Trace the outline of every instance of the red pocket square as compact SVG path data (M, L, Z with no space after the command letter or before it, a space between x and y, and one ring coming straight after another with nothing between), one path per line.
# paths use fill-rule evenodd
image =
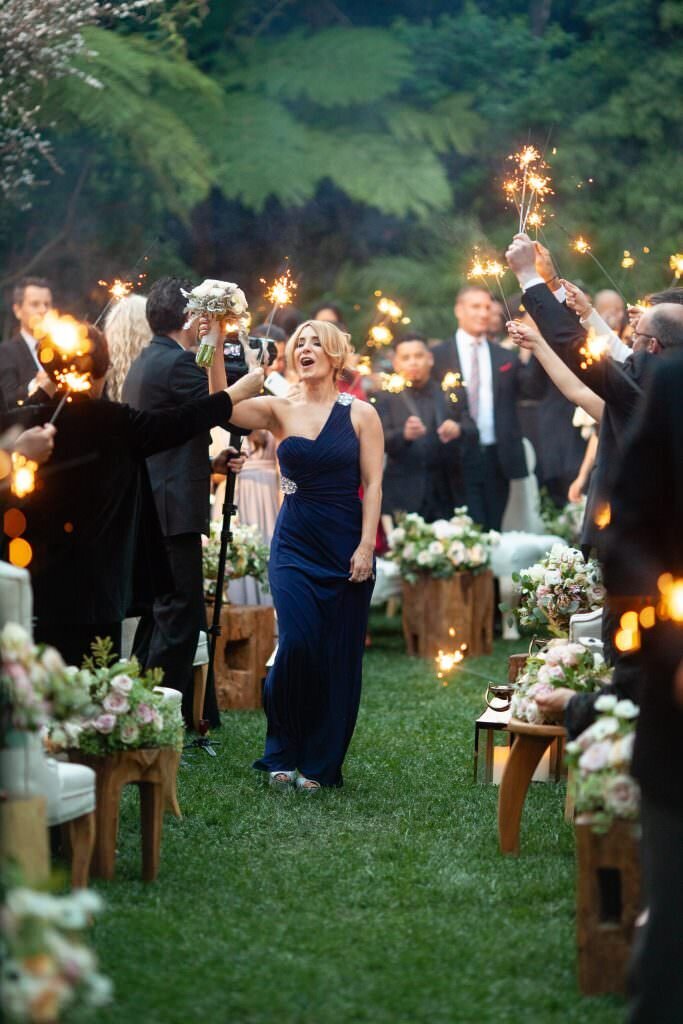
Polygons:
M502 373L509 371L513 366L513 362L507 362L499 367L499 372Z

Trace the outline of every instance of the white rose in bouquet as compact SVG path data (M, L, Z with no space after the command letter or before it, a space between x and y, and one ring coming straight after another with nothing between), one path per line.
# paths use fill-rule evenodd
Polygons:
M210 279L206 279L202 284L187 292L183 290L183 294L188 300L185 312L188 316L186 328L200 315L209 316L211 323L209 333L203 337L196 358L197 365L211 367L216 348L221 339L221 321L227 320L238 327L240 340L244 345L247 329L247 317L248 305L244 292L234 283Z

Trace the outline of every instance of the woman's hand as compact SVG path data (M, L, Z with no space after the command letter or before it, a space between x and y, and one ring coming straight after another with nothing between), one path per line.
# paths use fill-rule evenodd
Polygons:
M582 320L590 314L592 307L588 297L573 283L563 279L560 283L564 286L566 293L566 305L575 312Z
M350 575L349 580L352 582L364 582L373 576L373 565L374 545L362 542L353 553L350 564Z
M514 320L507 322L506 326L510 338L521 348L526 349L532 352L544 343L542 336L536 329L519 321Z
M226 393L230 396L233 406L242 401L259 395L263 387L264 377L264 369L260 367L249 372L228 388Z
M568 498L569 502L576 504L580 503L582 499L584 486L585 486L585 480L579 475L570 485L568 492Z
M572 689L562 687L553 689L550 692L536 695L534 698L539 708L546 717L553 718L557 720L561 720L566 706L575 694Z

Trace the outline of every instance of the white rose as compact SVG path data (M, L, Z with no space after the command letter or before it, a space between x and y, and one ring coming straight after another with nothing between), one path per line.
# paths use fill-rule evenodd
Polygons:
M41 660L44 668L50 673L57 673L64 669L64 662L59 652L53 647L46 647L41 656Z
M539 583L543 581L545 576L545 570L543 566L536 564L523 571L524 574L529 576L530 579L535 583Z
M466 549L464 545L461 541L455 541L450 545L448 553L450 558L454 565L459 565L463 563L466 557Z
M413 560L415 553L415 547L414 543L410 542L405 545L402 555L405 560Z
M419 565L426 566L430 565L432 561L432 556L428 550L424 550L419 552L417 556L417 561Z
M28 634L23 627L16 623L9 622L4 626L0 635L0 646L4 654L8 656L22 657L29 654L33 651L34 647Z
M430 543L428 549L431 554L435 556L444 555L444 547L440 540L435 540Z
M613 712L616 706L617 702L616 696L608 694L602 694L596 699L594 707L597 712Z
M486 559L486 552L481 544L475 544L470 548L469 557L470 562L475 565L481 565Z
M607 716L597 720L593 726L593 737L595 741L599 742L617 733L619 729L619 723L617 719L611 716Z
M551 587L560 584L562 579L560 570L550 569L552 570L546 570L544 576L544 581L545 585Z
M405 540L405 529L402 527L397 527L391 531L388 540L391 547L401 543Z
M636 718L639 714L639 710L638 706L628 699L622 699L624 700L619 700L614 708L614 713L618 718L627 719L627 720Z

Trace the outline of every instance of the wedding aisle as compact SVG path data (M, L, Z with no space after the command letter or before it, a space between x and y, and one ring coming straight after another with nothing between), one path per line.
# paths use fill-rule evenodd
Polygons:
M526 803L522 857L504 859L498 852L496 830L497 787L472 784L473 721L482 708L482 681L456 678L447 688L439 686L429 664L404 657L398 619L373 622L373 646L367 655L361 716L345 769L346 788L314 795L271 793L249 766L262 744L263 716L244 712L227 715L216 760L198 752L179 778L183 821L166 817L160 878L150 886L139 882L139 844L133 794L127 792L120 832L116 882L98 886L109 906L96 925L95 938L102 969L115 981L115 1004L98 1014L100 1023L190 1024L194 1021L244 1024L512 1024L523 1020L535 1024L614 1024L624 1018L623 1004L615 998L580 998L575 969L573 830L563 822L564 787L535 784ZM494 657L477 659L472 667L505 678L507 654L521 646L498 641Z

